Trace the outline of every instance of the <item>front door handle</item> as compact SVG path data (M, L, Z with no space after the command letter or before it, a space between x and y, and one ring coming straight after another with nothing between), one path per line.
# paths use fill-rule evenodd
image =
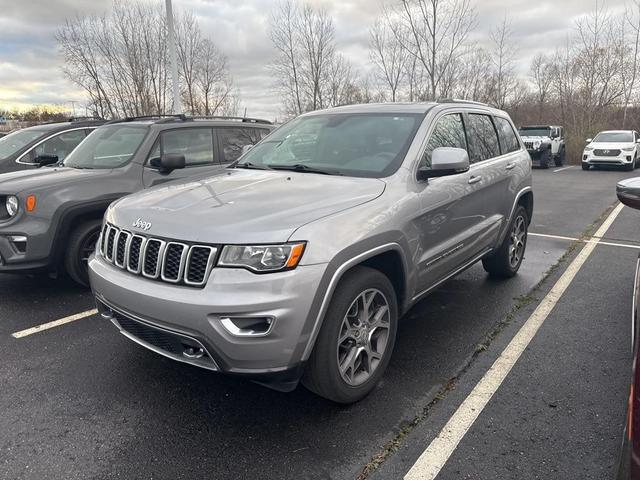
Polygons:
M469 184L474 184L479 182L482 180L482 176L471 176L468 181Z
M514 168L516 165L516 163L515 162L511 162L507 164L505 168L507 169L505 170L510 170Z

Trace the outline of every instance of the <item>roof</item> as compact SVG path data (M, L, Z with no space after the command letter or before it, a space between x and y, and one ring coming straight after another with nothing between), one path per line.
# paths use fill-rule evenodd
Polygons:
M63 130L88 126L96 126L104 124L105 120L101 119L83 118L73 118L66 121L45 123L23 128L27 130L41 131L45 132Z
M377 103L357 104L340 106L308 113L309 116L318 113L396 113L419 114L425 114L434 107L440 106L457 105L470 108L474 108L481 107L495 110L494 108L486 104L469 100L451 99L439 99L441 100L428 102L399 102Z
M118 124L120 123L149 125L154 124L191 125L195 122L219 125L220 124L237 126L239 123L265 126L273 126L272 122L266 120L247 117L219 116L187 116L183 114L174 114L172 115L149 115L123 118L109 121L107 124Z

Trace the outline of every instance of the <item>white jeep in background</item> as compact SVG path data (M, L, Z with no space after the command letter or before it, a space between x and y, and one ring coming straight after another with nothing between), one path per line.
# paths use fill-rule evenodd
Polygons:
M537 126L524 126L519 128L519 133L532 159L533 165L543 168L548 168L552 160L556 166L561 166L565 163L566 153L563 127L559 126Z

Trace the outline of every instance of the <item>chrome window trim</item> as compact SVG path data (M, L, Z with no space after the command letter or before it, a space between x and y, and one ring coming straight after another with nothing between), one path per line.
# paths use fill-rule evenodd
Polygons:
M88 130L86 129L95 130L96 126L92 126L88 127L86 126L84 127L80 127L69 129L59 132L52 134L33 145L26 151L18 157L15 161L16 163L25 165L34 166L39 164L32 162L28 162L22 161L22 158L39 146L43 143L55 137L69 132L81 130ZM85 139L86 139L88 135L85 135ZM80 143L85 140L83 139Z

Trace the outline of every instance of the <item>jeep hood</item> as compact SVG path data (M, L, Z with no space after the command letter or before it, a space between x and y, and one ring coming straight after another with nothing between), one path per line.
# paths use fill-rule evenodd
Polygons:
M548 136L525 136L521 135L521 139L524 141L532 141L536 140L547 141L551 141L551 138Z
M0 193L11 194L18 194L22 192L31 193L36 193L50 188L54 188L58 189L70 184L76 184L79 182L96 182L101 178L109 174L112 170L100 169L78 169L59 167L43 167L13 172L0 175Z
M151 189L125 197L111 206L106 215L107 220L122 228L148 235L191 242L214 243L271 243L287 241L297 228L315 220L370 201L381 195L386 184L380 179L348 177L292 172L230 169L221 175L184 183L176 183ZM145 233L132 226L138 218L152 225Z

